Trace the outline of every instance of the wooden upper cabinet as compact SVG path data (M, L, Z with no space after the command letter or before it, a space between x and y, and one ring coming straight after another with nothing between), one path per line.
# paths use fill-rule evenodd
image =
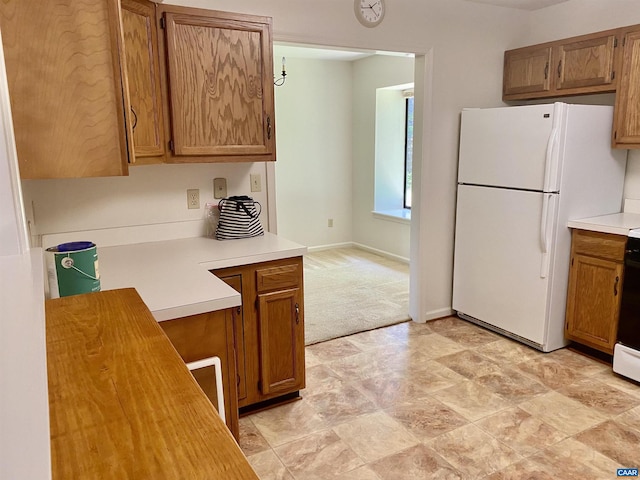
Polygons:
M615 113L613 133L613 146L624 148L640 148L640 26L635 29L628 31L624 34L622 45L622 67L621 78L616 97Z
M126 175L129 149L125 111L129 108L122 81L125 68L119 61L123 54L123 42L120 18L120 2L116 0L49 0L45 1L5 0L0 3L0 19L13 120L21 178L55 178Z
M122 16L127 72L128 88L131 107L131 118L133 134L134 152L137 163L158 163L162 162L165 151L164 131L158 50L158 45L155 10L155 4L142 0L122 0Z
M522 100L594 93L612 92L616 90L615 65L616 67L615 55L617 29L506 51L503 76L503 100Z
M165 30L164 43L167 68L171 137L173 144L173 161L208 161L197 156L213 156L212 161L275 160L275 130L271 27L271 18L202 10L190 9L160 5L158 9L162 16Z
M523 94L546 92L550 90L551 47L544 47L542 48L535 47L531 48L524 48L505 52L504 63L503 97L517 96Z
M608 85L613 83L614 51L616 40L614 33L589 39L561 44L557 46L557 60L555 88L559 90Z

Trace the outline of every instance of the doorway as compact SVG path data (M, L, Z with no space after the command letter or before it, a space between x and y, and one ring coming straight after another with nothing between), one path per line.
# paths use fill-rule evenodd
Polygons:
M410 256L411 215L403 196L405 185L405 101L414 77L414 54L346 50L313 46L275 43L274 50L275 79L281 77L282 64L286 66L286 79L284 85L275 87L278 162L274 165L277 211L277 230L280 235L308 246L311 252L357 248L374 260L404 263L407 268ZM381 318L379 326L399 321L395 313L389 319ZM388 108L396 97L401 109ZM394 176L398 178L395 190L389 179ZM392 198L394 194L400 199L395 207ZM384 119L380 117L380 111L389 112ZM393 162L402 171L394 173ZM407 305L404 320L410 319ZM313 312L307 311L308 324L314 320L308 316ZM408 271L405 291L408 298Z

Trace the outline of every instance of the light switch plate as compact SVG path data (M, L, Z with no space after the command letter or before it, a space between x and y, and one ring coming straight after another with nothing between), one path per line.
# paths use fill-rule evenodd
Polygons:
M214 178L213 182L214 198L219 199L223 198L227 196L227 187L226 178Z
M252 192L261 192L261 178L260 174L250 174L251 193Z

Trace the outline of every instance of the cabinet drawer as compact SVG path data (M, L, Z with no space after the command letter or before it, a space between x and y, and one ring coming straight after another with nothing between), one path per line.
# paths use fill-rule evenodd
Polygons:
M278 266L270 267L256 270L256 287L258 292L262 292L270 290L292 287L296 287L300 285L302 272L301 271L302 266L300 262Z
M627 238L626 236L611 234L580 230L573 230L573 253L602 258L621 262L623 261Z

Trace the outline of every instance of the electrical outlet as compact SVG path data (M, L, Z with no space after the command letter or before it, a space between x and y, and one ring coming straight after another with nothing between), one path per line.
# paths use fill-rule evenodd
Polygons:
M188 189L187 192L187 205L188 209L199 209L200 207L200 200L199 189Z
M261 192L261 178L260 174L250 174L250 180L251 192Z
M227 185L226 178L216 178L213 180L214 198L217 199L221 199L227 196Z

